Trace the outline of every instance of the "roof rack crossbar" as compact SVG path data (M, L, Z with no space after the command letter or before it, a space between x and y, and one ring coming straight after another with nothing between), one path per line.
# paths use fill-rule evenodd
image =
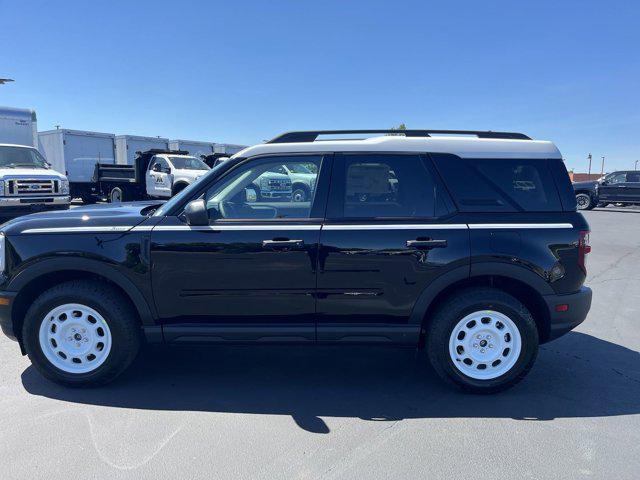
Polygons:
M479 138L496 139L531 140L529 136L521 133L513 132L478 131L472 130L417 130L411 129L403 130L382 129L378 130L332 130L300 131L288 132L275 137L266 143L306 143L316 141L318 136L323 135L348 134L386 134L403 135L407 137L429 137L432 135L475 135Z

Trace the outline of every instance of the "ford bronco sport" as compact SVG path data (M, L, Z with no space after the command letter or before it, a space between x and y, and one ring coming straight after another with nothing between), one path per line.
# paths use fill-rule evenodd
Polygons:
M495 392L517 383L531 370L540 344L555 339L583 322L591 305L591 290L584 286L589 226L577 209L574 193L559 151L550 141L535 141L520 133L410 130L401 132L357 130L353 131L291 132L237 153L164 204L152 202L83 207L66 212L31 214L3 225L0 235L0 325L45 377L69 386L98 385L114 379L130 365L143 342L175 344L200 343L356 344L391 345L425 349L436 372L448 382L474 392ZM283 164L295 171L300 164L318 175L309 200L258 198L250 187L262 174ZM349 133L365 138L344 140ZM333 136L334 140L316 141L321 136Z

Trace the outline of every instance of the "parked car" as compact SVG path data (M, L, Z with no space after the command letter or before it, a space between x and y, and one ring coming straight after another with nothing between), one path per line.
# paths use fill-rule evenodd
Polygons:
M590 210L598 206L605 206L609 204L630 205L640 205L640 171L632 170L634 171L618 171L610 173L595 181L574 182L573 187L575 192L578 209L583 210Z
M560 153L552 142L533 140L519 133L409 130L385 131L293 132L247 149L212 170L167 202L89 206L66 213L25 216L0 227L0 326L45 377L68 386L101 385L114 379L130 365L143 342L175 344L363 344L424 348L435 371L449 383L473 392L496 392L521 381L534 364L539 344L550 342L583 322L591 305L591 290L584 286L590 226L576 209L575 196ZM319 173L314 196L308 201L256 201L246 192L263 174L282 164L294 170L299 164L310 165ZM324 134L396 133L359 140L315 141Z
M291 190L292 201L297 202L306 202L311 199L314 190L318 172L314 173L311 169L313 164L307 165L301 163L292 165L282 164L274 167L268 172L282 174L288 176L291 182Z
M0 216L4 217L29 213L36 211L64 209L68 209L70 204L69 183L66 176L52 169L36 148L23 145L0 144Z

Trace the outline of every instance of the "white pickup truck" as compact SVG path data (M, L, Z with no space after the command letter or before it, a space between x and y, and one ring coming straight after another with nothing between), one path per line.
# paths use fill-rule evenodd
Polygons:
M70 204L69 185L67 177L51 169L49 165L37 149L29 146L9 144L0 144L0 216L5 217L28 213L36 211L58 209L68 209Z

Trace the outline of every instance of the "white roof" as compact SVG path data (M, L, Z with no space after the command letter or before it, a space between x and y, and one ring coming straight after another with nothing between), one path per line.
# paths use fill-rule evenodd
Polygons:
M281 153L328 152L366 151L371 152L415 152L448 153L457 155L464 158L562 158L560 152L551 141L499 139L491 139L471 137L449 137L445 136L417 137L391 136L386 135L359 140L336 140L295 143L285 143L261 144L246 148L234 155L234 157L246 157L264 154Z

